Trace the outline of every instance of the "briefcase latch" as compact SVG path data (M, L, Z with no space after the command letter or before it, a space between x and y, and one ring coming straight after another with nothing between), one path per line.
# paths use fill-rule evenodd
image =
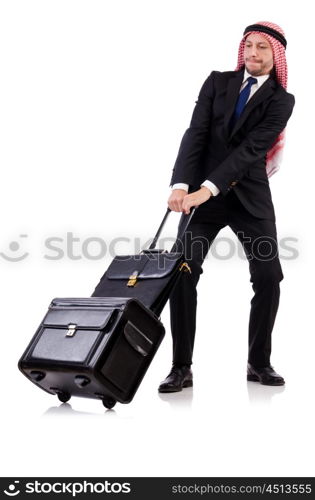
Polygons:
M134 271L129 277L129 282L128 280L127 286L130 287L135 286L136 282L137 282L137 278L139 274L139 272L138 271Z
M75 324L69 324L68 327L67 334L66 332L66 337L73 337L75 333L77 325Z

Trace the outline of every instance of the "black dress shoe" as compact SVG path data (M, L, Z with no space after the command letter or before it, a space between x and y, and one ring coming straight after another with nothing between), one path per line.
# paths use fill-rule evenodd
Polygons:
M164 393L169 392L178 392L187 387L192 387L193 383L192 376L192 372L189 366L185 365L181 367L173 366L171 371L167 377L160 385L158 389L159 391Z
M277 386L285 384L285 380L278 374L274 370L272 366L269 366L260 368L256 368L249 363L248 362L247 371L247 381L255 381L259 382L264 385L268 385Z

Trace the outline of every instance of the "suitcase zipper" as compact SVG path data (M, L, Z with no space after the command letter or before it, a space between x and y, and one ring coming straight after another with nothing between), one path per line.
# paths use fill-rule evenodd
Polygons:
M92 303L88 301L82 301L78 302L74 301L65 301L56 299L52 301L50 307L51 309L64 307L65 308L73 307L88 308L89 310L93 310L93 308L102 308L106 310L109 309L123 309L128 299L127 297L124 302L113 302L113 304L94 301Z

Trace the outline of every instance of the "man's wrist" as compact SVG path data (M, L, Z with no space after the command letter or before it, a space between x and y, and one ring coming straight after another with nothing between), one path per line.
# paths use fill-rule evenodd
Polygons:
M206 186L202 185L201 184L200 189L207 189L205 190L210 191L211 196L213 196L213 195L212 191Z
M208 180L205 180L201 185L201 187L206 187L211 191L213 196L217 196L220 192L220 191L215 184Z

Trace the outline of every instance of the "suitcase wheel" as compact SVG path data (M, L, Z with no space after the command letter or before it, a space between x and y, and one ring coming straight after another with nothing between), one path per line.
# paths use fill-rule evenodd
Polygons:
M70 400L71 396L69 393L65 392L58 392L57 397L58 395L58 399L62 402L65 403Z
M114 407L116 403L116 400L110 397L104 397L102 400L104 406L108 409L110 409Z

